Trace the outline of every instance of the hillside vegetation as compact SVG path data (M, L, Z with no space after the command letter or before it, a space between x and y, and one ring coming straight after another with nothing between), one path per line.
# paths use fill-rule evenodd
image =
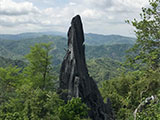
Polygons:
M160 44L160 27L159 6L160 0L151 0L149 8L142 8L142 12L140 15L141 19L135 19L132 21L126 21L135 28L136 39L114 35L105 36L107 35L86 34L86 58L89 73L97 83L102 96L105 103L110 102L112 103L112 107L116 120L160 120ZM58 86L60 64L66 51L67 41L63 34L58 36L51 33L42 34L42 33L26 33L18 35L0 35L0 119L5 120L89 120L88 115L89 108L83 102L80 98L73 98L67 102L66 102L60 98Z
M30 46L32 46L36 43L45 43L52 42L53 44L54 49L51 52L54 58L53 63L55 65L57 65L61 63L64 55L65 54L65 50L67 46L67 39L63 37L59 36L52 36L44 35L37 37L30 38L24 39L18 39L20 38L17 34L17 39L19 40L4 39L0 39L0 47L1 51L0 52L0 56L7 58L24 60L23 59L25 58L23 56L29 53L30 49ZM111 41L115 42L115 44L111 45L104 43L103 45L97 46L92 46L91 44L87 44L86 47L86 57L87 59L105 57L109 57L113 59L123 61L125 60L126 50L132 46L132 44L128 44L123 41L126 44L123 44L115 39ZM96 41L100 41L102 40L97 39ZM95 43L95 41L94 39L92 43ZM5 38L9 38L9 34L8 36ZM34 35L32 32L32 36ZM129 41L131 38L127 40ZM31 35L27 36L30 37ZM108 41L108 39L105 40ZM0 37L3 38L5 37ZM2 34L1 36L3 36ZM118 36L117 37L118 39Z

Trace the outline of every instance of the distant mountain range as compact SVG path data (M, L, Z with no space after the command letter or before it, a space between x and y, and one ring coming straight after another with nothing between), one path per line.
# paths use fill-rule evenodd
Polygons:
M67 38L66 38L64 33L56 32L42 32L40 33L25 33L14 35L6 34L0 34L0 56L4 57L5 58L9 58L14 60L17 59L23 60L24 57L28 52L29 54L30 46L32 46L36 43L44 43L53 42L53 45L54 49L51 54L52 54L54 59L53 62L57 66L62 60L65 54L65 50L67 47ZM126 53L125 51L131 47L135 42L135 38L121 36L119 35L104 35L96 34L88 33L90 34L85 34L86 43L86 58L88 59L106 57L112 58L112 59L120 61L124 61Z
M85 34L85 36L86 42L84 42L88 45L98 46L99 45L106 45L121 44L134 44L136 40L135 38L122 36L118 35L103 35L99 34L87 33L89 34Z
M90 33L86 33L85 36L85 44L89 45L93 45L95 46L100 45L104 45L104 44L108 45L117 44L134 44L136 39L131 37L127 37L118 35L106 35L96 34ZM65 39L67 35L65 33L61 32L29 32L31 33L27 32L29 33L13 34L0 34L0 40L19 40L24 39L35 38L40 37L45 35L50 36L58 36L65 37Z
M59 36L66 37L66 34L62 32L27 32L27 33L13 34L0 34L0 40L4 39L9 40L17 40L26 39L39 37L44 35Z
M102 57L104 58L101 58L91 59L87 61L87 65L88 67L89 73L94 79L98 84L101 81L108 80L114 77L120 73L117 68L120 68L121 66L119 62L115 60L108 58Z
M9 58L5 58L0 56L0 67L6 67L10 65L21 67L23 68L26 64L26 63L21 60L13 60Z

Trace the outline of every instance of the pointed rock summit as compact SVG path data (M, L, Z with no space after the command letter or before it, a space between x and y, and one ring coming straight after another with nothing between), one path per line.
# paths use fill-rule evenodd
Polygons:
M62 64L60 72L60 89L66 91L62 93L62 97L65 101L69 100L73 97L81 97L82 101L90 108L89 115L89 117L93 120L114 120L113 115L110 103L109 101L106 105L103 101L102 97L94 80L89 76L85 58L85 54L84 35L83 28L80 16L78 15L72 19L71 26L69 29L68 34L68 49L65 56L63 61Z

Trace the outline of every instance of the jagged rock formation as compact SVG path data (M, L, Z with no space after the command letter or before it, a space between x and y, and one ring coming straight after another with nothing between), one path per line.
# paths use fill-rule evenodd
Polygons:
M87 66L86 67L85 54L84 36L83 29L81 19L79 15L77 15L72 19L71 26L69 29L68 34L68 49L63 61L61 68L60 75L60 89L63 90L67 90L67 92L62 93L62 98L66 101L72 98L73 97L81 97L83 102L86 103L89 108L92 108L89 112L89 117L93 119L94 120L114 120L110 103L106 104L104 103L97 86L93 79L89 76Z

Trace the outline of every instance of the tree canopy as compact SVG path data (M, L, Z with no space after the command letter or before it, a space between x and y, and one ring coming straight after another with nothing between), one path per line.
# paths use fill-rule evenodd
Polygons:
M145 65L148 68L150 68L154 70L160 67L160 6L160 0L150 0L150 7L146 8L143 7L142 9L142 13L140 13L141 20L140 18L140 20L134 19L134 20L130 22L128 21L130 24L136 28L135 32L137 39L137 40L133 48L130 49L131 54L132 53L128 60L133 64L135 63L139 66L141 67Z

